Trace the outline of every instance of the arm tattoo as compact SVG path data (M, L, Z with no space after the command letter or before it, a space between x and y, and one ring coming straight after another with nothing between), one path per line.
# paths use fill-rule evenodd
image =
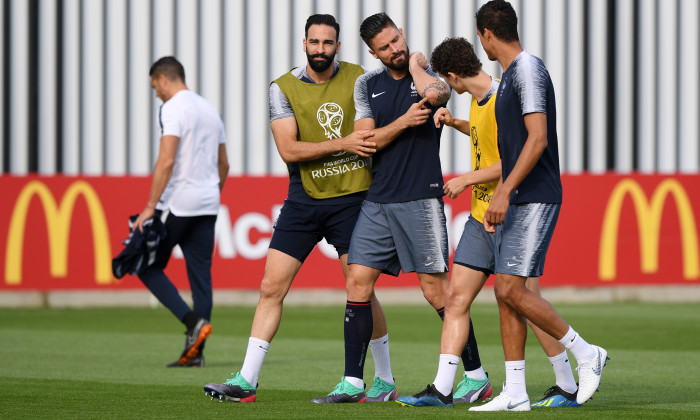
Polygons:
M423 92L423 97L427 97L426 96L429 90L436 92L438 99L435 105L444 104L449 100L450 96L450 91L446 84L440 81L435 81L427 86Z

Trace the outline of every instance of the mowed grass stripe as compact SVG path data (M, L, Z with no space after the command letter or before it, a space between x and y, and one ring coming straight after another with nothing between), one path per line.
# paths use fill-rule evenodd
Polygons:
M214 331L205 351L207 364L205 369L165 369L165 364L177 358L183 343L183 328L164 308L52 309L0 309L0 358L0 416L4 418L257 418L300 418L369 417L386 418L465 417L468 407L410 409L392 403L316 406L309 403L310 398L328 393L343 375L343 305L316 307L286 307L282 325L273 343L261 375L256 404L212 403L201 390L206 382L222 382L241 366L255 308L216 307L213 318ZM612 358L604 374L600 392L582 408L535 411L516 415L551 419L573 414L577 418L700 418L700 313L696 304L658 304L620 303L605 305L556 305L557 309L589 341L606 347ZM416 306L385 306L390 331L392 368L402 396L421 391L435 376L439 350L440 320L428 304ZM480 304L472 309L482 361L492 380L495 393L499 393L504 374L496 305ZM527 379L530 399L534 401L555 381L550 365L532 333L527 344ZM374 373L371 353L366 364L365 381L370 387ZM486 419L514 414L475 413Z

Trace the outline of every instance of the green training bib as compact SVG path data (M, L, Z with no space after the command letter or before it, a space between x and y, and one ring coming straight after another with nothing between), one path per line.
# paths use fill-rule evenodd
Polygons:
M300 80L290 72L282 76L275 81L288 100L294 112L297 124L299 141L318 142L344 137L353 132L355 112L353 95L355 80L364 72L361 66L340 61L339 72L327 83L307 83ZM340 152L311 161L299 162L302 183L308 195L317 199L322 199L341 196L367 190L371 181L371 159L344 152Z

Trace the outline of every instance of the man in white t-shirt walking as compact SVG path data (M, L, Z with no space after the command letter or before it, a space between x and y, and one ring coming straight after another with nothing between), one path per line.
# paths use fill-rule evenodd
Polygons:
M214 229L220 201L220 192L225 182L229 167L225 146L226 142L223 123L217 110L203 98L187 88L183 65L175 57L163 57L154 63L150 70L151 83L157 97L163 101L159 117L161 129L160 147L154 170L150 193L146 206L134 223L134 229L143 230L143 223L153 217L160 217L167 212L165 223L167 235L160 243L155 263L138 276L146 286L187 328L185 348L178 360L169 364L168 367L204 367L203 349L204 342L212 330L210 319L212 308L211 266L214 242ZM194 307L190 308L163 271L175 245L179 245L184 254Z

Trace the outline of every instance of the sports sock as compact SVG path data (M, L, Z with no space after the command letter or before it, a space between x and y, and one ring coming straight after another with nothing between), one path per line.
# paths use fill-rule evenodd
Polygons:
M503 391L505 393L509 396L515 399L521 399L527 396L525 377L525 360L520 360L516 361L505 361L506 375L506 382Z
M438 371L433 384L440 393L444 395L449 395L452 391L453 385L459 362L459 357L451 354L440 354L439 359Z
M388 334L380 338L370 341L369 345L373 356L375 367L375 377L378 377L386 382L390 384L394 383L391 367L389 351Z
M571 352L579 365L593 359L596 355L596 353L592 346L586 342L583 338L570 327L565 336L561 339L559 341L565 348Z
M548 357L551 363L555 374L556 384L558 386L564 391L572 394L576 392L577 386L569 361L567 352L566 350L560 354L553 357Z
M357 388L363 389L364 387L364 383L362 378L352 377L345 376L345 380Z
M470 319L469 332L467 342L461 356L465 371L467 373L476 371L476 372L480 371L483 376L482 380L485 379L485 374L482 367L478 350L477 342L475 337L474 328L471 318ZM469 377L473 379L480 379L478 378L473 378L468 374Z
M344 324L345 354L345 377L357 378L362 379L366 353L367 352L373 329L373 321L370 301L364 302L357 302L347 301L346 306Z
M445 308L444 306L442 307L436 310L436 311L438 315L441 319L443 322L444 320L444 314Z
M270 343L260 339L252 337L250 337L243 365L240 372L244 379L252 386L257 386L259 375L265 358L270 346Z
M197 323L199 319L194 313L194 312L191 311L186 314L182 320L182 321L185 325L188 331L192 331Z
M480 367L474 370L465 371L465 373L469 379L484 381L483 380L487 379L487 377L486 372L482 369L484 368L480 366Z

